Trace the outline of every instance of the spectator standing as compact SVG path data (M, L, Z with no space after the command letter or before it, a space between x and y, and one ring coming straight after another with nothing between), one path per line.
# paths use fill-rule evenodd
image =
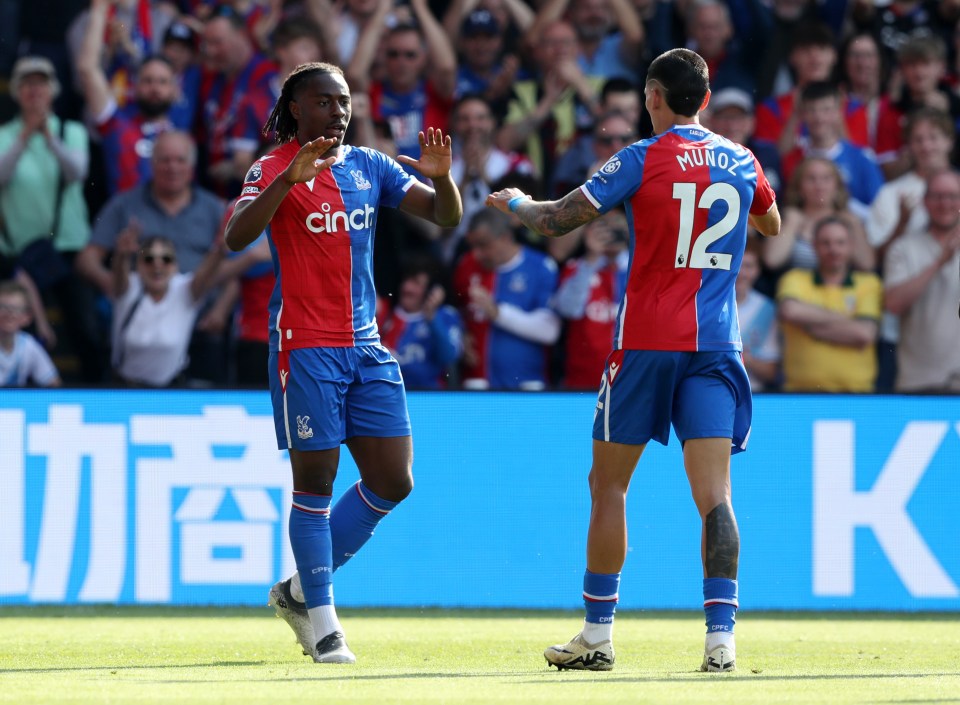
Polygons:
M909 171L882 186L871 207L865 226L870 244L877 249L880 262L884 260L888 249L896 239L908 232L921 229L927 224L928 218L924 205L924 195L929 177L950 169L950 156L953 151L955 139L953 124L948 114L939 110L928 108L920 108L907 116L903 132Z
M41 344L24 330L31 322L29 294L21 284L11 280L0 282L0 387L24 387L30 383L43 387L61 387L61 381L55 366Z
M445 304L446 291L436 280L438 267L428 260L416 258L408 261L403 270L395 305L383 315L379 315L382 341L398 361L406 388L416 389L439 389L447 386L451 367L458 362L463 350L463 326L461 317L454 307Z
M548 304L557 284L557 267L550 258L517 242L505 214L488 209L477 213L471 219L466 237L470 250L459 263L454 274L453 290L465 322L466 331L463 361L463 385L469 389L508 389L541 390L547 386L547 348L558 340L561 321Z
M539 9L536 19L527 36L527 43L535 47L541 34L551 23L566 18L576 31L577 43L577 62L582 73L595 79L605 80L616 77L625 78L633 82L640 80L636 68L641 56L645 35L643 24L638 13L629 0L546 0Z
M430 127L447 131L456 83L457 63L454 48L425 0L409 0L416 24L403 24L388 28L387 21L391 7L390 3L381 3L377 17L366 25L347 71L347 80L355 92L369 92L374 121L384 121L388 124L399 155L415 157L420 149L418 134ZM381 43L384 51L383 80L371 79L371 70ZM422 178L415 170L408 168L410 174Z
M11 78L11 92L20 110L19 116L0 126L0 212L3 225L0 235L0 253L17 258L20 266L27 270L46 300L59 305L73 351L79 357L83 381L90 383L100 382L104 371L103 351L99 326L94 313L92 292L73 272L73 260L89 239L90 231L87 208L83 195L83 182L87 174L89 159L87 131L82 124L62 119L52 112L53 101L60 89L52 63L41 57L22 57L14 66Z
M783 354L784 390L791 392L873 392L877 371L876 343L883 296L880 280L873 272L855 272L852 267L853 246L848 222L836 217L827 217L817 223L812 237L818 263L815 269L795 269L786 273L779 282L777 299L784 340Z
M560 283L553 300L553 308L566 320L563 386L570 389L596 389L603 374L605 362L613 346L615 322L621 299L626 287L629 258L629 232L624 212L615 210L583 226L584 256L567 261L560 276Z
M896 240L888 251L884 269L885 309L899 317L900 337L897 349L897 369L896 390L902 392L957 393L960 389L960 328L954 315L954 306L960 295L960 176L951 170L932 175L928 180L923 201L930 221L926 228L913 231Z
M908 115L918 108L925 107L947 112L951 116L955 131L960 129L960 97L952 91L946 81L946 46L939 38L933 37L909 39L900 48L897 54L897 59L903 84L900 97L894 104L902 115ZM960 165L960 159L956 151L950 155L955 166Z
M201 69L199 64L198 37L194 29L184 21L174 21L165 33L160 55L169 63L175 74L177 84L179 89L176 100L169 113L170 120L178 128L188 130L193 128L198 109L201 80Z
M848 38L842 48L839 65L841 77L840 84L848 100L862 104L865 111L867 138L866 146L871 149L886 178L891 178L903 172L898 153L901 146L901 112L895 108L886 90L887 75L876 38L869 33L861 32Z
M485 209L484 200L494 184L513 173L531 176L534 171L532 163L523 154L503 152L494 145L496 120L487 102L481 96L471 95L458 100L453 109L451 120L451 132L453 139L453 156L451 174L458 186L463 200L464 218L457 227L444 233L439 244L442 262L451 267L460 253L464 236L472 215Z
M859 218L849 209L849 195L838 168L833 162L823 158L811 157L800 163L794 172L787 190L786 202L780 238L764 240L763 262L770 270L779 270L785 267L814 269L817 264L813 235L817 222L828 216L837 216L846 222L851 232L853 251L853 261L856 268L867 271L875 267L875 254L869 244Z
M459 60L455 93L457 98L469 95L480 95L489 104L495 115L501 116L505 114L508 100L511 94L511 88L520 68L520 60L516 54L506 52L506 28L501 26L490 10L477 9L466 16L458 32Z
M946 113L930 108L919 108L907 116L903 132L909 171L882 186L872 205L865 226L869 242L876 249L878 261L882 267L890 247L905 233L926 228L928 220L923 198L927 182L932 175L949 170L954 144L954 123ZM878 350L879 356L878 391L889 392L893 390L896 376L896 344L899 337L897 317L887 311L883 316Z
M76 16L66 34L66 43L75 62L82 51L81 47L90 30L89 25L96 21L93 16L99 11L98 6L105 11L101 26L102 50L97 56L107 77L107 81L119 105L125 106L139 66L149 57L159 55L166 31L175 19L175 11L171 3L156 3L144 0L90 0L90 7Z
M774 0L768 3L763 3L750 35L752 42L758 46L758 77L757 90L758 102L770 96L780 96L790 93L796 86L799 74L794 65L795 58L793 53L797 36L808 32L812 26L827 27L833 37L839 36L840 28L829 23L829 18L823 16L822 11L835 3L817 3L806 0ZM735 21L742 22L742 13L734 13Z
M530 37L537 75L518 81L513 88L513 96L509 102L507 115L496 139L498 147L504 151L522 150L529 156L539 175L551 174L559 157L572 145L579 135L590 129L600 109L598 97L602 79L585 75L577 62L577 34L567 21L557 20L544 25L539 33Z
M206 22L203 29L201 49L205 71L201 88L201 122L197 143L206 147L200 163L200 180L225 198L239 195L242 179L256 156L262 124L270 112L274 100L272 86L277 67L257 51L249 35L243 18L228 6L221 6Z
M101 59L111 0L93 0L77 57L76 68L85 101L87 114L102 142L107 194L112 195L135 186L150 177L150 160L156 137L162 132L176 128L170 114L179 96L176 74L167 60L155 55L139 65L133 75L132 101L122 107L108 81ZM180 125L181 130L190 128L190 122Z
M904 44L914 39L930 40L935 39L946 39L949 35L950 28L956 24L960 9L955 2L935 0L892 0L882 3L871 0L853 0L851 4L851 17L855 27L868 31L877 38L887 58L892 60Z
M883 183L883 175L872 154L843 137L844 131L841 95L836 85L826 82L814 82L804 87L801 96L800 114L808 134L791 150L782 156L783 174L788 181L792 172L803 159L810 157L826 158L835 163L853 200L849 207L861 218L865 218L869 207Z
M791 90L766 99L757 106L754 139L774 144L782 156L794 148L801 134L802 116L799 111L800 96L805 87L811 83L829 81L835 69L837 60L836 39L828 26L819 23L799 24L790 41L789 62L795 76L795 83ZM866 146L868 142L867 121L864 106L843 97L840 103L845 130L845 137L858 146Z
M757 64L755 54L747 51L735 35L728 5L720 0L692 0L687 13L688 44L702 56L708 65L711 78L711 91L718 92L727 88L735 88L752 95L755 91Z
M225 248L218 240L196 271L185 274L178 272L174 243L167 238L151 237L140 242L135 231L127 229L118 238L112 265L114 313L112 340L112 362L116 377L127 386L168 387L176 384L188 363L187 351L196 319L207 291L213 286L216 270L223 257ZM137 259L136 273L130 274L130 260L135 254Z
M218 197L195 184L196 148L190 135L184 132L170 131L158 136L152 157L152 178L136 187L112 197L97 216L90 241L77 258L77 269L107 297L113 292L112 275L105 262L121 234L132 230L141 238L166 236L173 242L177 261L183 274L195 271L207 253L220 228L225 208Z

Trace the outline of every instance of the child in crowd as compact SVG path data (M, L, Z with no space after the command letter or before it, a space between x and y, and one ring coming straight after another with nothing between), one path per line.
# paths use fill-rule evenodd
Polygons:
M59 375L49 356L38 341L23 330L31 322L30 303L27 290L18 282L10 280L0 282L0 387L24 387L30 383L44 387L57 387L62 384Z

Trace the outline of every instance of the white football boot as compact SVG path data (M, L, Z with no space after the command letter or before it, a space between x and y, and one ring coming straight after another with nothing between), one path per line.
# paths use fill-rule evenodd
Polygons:
M293 631L305 655L315 656L315 650L316 642L313 629L305 603L295 600L292 596L290 590L290 578L277 583L270 589L268 605L274 607L277 616L283 619Z
M352 664L356 662L356 657L349 648L342 632L334 631L319 640L313 653L313 658L316 663L325 663Z
M544 652L544 656L549 665L555 666L560 670L566 669L605 671L612 670L615 659L614 649L611 641L606 641L595 644L589 644L583 638L581 633L576 636L567 644L548 647Z
M731 633L724 642L705 645L704 657L701 665L700 670L704 672L730 672L736 670L735 655L735 643L733 635Z

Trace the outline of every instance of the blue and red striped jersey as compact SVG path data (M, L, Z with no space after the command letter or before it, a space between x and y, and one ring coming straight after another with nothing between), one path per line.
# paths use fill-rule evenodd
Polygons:
M336 163L309 182L296 184L282 201L267 230L277 279L270 302L270 349L274 351L323 346L347 347L377 344L380 340L376 319L376 298L372 268L374 235L379 206L397 207L415 181L391 158L372 149L342 145ZM256 198L289 164L301 147L293 140L255 162L248 172L239 202Z
M632 239L627 289L620 303L615 329L614 349L681 351L710 351L741 350L734 285L746 242L748 213L766 214L776 197L754 155L747 149L696 124L675 126L657 136L630 145L615 155L580 188L584 194L603 214L624 202Z
M113 194L127 190L150 179L152 175L152 165L151 160L156 137L162 132L174 129L175 125L168 119L147 120L134 105L129 105L123 108L116 108L112 115L96 127L102 139L108 193Z

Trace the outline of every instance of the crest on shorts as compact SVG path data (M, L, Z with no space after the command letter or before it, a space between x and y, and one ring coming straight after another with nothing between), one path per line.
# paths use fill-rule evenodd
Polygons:
M313 437L313 430L309 427L310 416L298 416L296 417L297 427L297 432L298 436L302 441Z
M260 180L262 176L262 167L260 162L258 161L251 166L245 177L245 183L252 183Z

